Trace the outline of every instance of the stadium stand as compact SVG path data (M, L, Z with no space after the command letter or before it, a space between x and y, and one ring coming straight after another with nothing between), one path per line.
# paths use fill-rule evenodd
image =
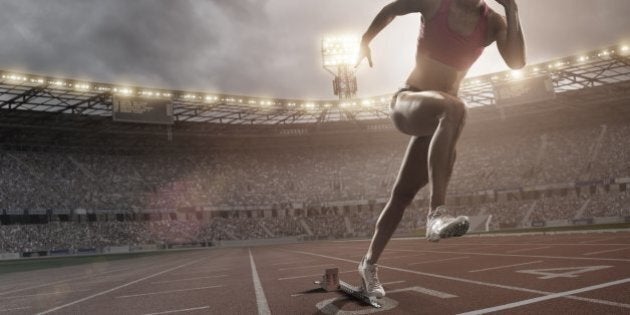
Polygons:
M224 118L234 114L227 110L238 110L239 123L202 120L211 117L200 112L200 122L189 122L192 101L175 110L179 120L172 126L112 122L106 104L95 105L83 100L59 113L52 107L17 110L14 106L19 98L27 105L32 86L7 83L4 74L0 83L0 252L76 251L111 247L153 245L160 247L188 245L211 245L226 241L288 237L314 239L369 236L392 187L408 139L395 131L387 120L375 113L365 119L341 119L356 116L343 110L336 121L305 120L283 125L293 115L309 116L295 108L277 113L282 119L269 124L246 124L247 108L225 104ZM630 132L627 89L630 79L565 89L552 100L510 106L482 105L470 109L468 122L457 149L458 158L449 190L448 204L454 213L488 217L488 229L493 229L595 222L600 218L618 218L623 221L630 217ZM406 233L422 228L427 209L427 192L425 188L405 214L398 233ZM575 85L580 82L566 83L568 67L552 75L557 88ZM83 93L66 91L63 97L78 97ZM256 114L257 119L274 116L269 111ZM469 100L476 86L463 90ZM623 66L617 73L630 74L629 66ZM94 100L107 95L100 94L90 97ZM617 64L610 56L605 62ZM492 88L488 83L479 89Z

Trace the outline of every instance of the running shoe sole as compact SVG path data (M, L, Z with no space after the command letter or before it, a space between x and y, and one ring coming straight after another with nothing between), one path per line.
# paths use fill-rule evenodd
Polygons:
M440 238L460 237L466 234L468 230L470 225L469 221L467 217L460 216L450 223L448 226L444 227L440 233Z
M470 225L468 217L464 216L460 216L456 218L446 226L442 228L438 235L432 234L427 236L427 240L431 242L437 242L441 239L455 237L460 237L466 234L468 230Z

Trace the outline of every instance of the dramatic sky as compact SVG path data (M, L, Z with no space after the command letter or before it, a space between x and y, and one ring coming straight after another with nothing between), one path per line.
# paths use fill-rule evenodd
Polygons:
M388 0L1 0L0 5L0 69L38 73L97 81L261 96L332 99L331 77L321 69L320 40L325 34L338 33L362 34L373 17ZM630 40L630 0L517 0L528 47L528 60L535 63ZM362 66L358 72L360 95L377 95L391 92L402 83L413 65L419 22L418 14L397 18L372 44L375 67ZM487 73L506 69L492 45L471 70L470 75ZM494 0L485 0L495 9L503 12Z

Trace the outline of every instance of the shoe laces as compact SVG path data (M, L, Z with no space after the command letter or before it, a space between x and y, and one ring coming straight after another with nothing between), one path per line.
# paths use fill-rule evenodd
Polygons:
M376 287L380 287L381 285L377 275L377 265L375 264L369 264L366 262L365 264L364 271L366 275L367 281L368 279L368 285L371 287L368 289L372 289Z

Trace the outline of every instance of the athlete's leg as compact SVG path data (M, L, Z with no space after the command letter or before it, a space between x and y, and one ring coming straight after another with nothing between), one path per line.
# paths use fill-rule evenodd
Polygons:
M415 136L433 135L431 141L428 152L428 176L431 184L430 211L434 210L438 207L444 205L447 187L452 171L455 159L455 147L465 121L466 111L464 103L457 98L445 93L428 91L420 92L413 92L407 91L399 94L392 107L392 118L398 129L405 133Z
M407 206L411 203L416 194L428 181L427 159L429 147L431 142L431 136L418 137L413 136L410 141L400 170L389 201L381 213L376 225L374 234L366 255L358 266L358 270L362 280L362 288L369 295L379 298L385 295L384 288L378 279L376 263L399 223Z
M468 219L464 217L452 218L438 218L440 211L434 211L440 206L444 205L447 185L451 175L455 159L455 145L461 131L466 111L463 103L457 98L441 92L418 92L404 91L399 93L392 105L392 119L399 130L413 136L390 200L381 214L377 223L374 235L367 254L360 263L358 269L362 279L362 285L367 294L378 297L384 296L385 292L377 276L377 261L400 221L404 211L420 188L430 181L431 185L431 203L427 227L427 240L436 241L443 237L460 236L468 229Z
M388 202L382 211L377 221L374 234L366 255L366 259L369 264L373 264L377 262L381 254L402 218L404 211L410 204L418 191L428 183L427 159L429 146L431 142L431 136L419 137L413 137L411 138L390 198Z

